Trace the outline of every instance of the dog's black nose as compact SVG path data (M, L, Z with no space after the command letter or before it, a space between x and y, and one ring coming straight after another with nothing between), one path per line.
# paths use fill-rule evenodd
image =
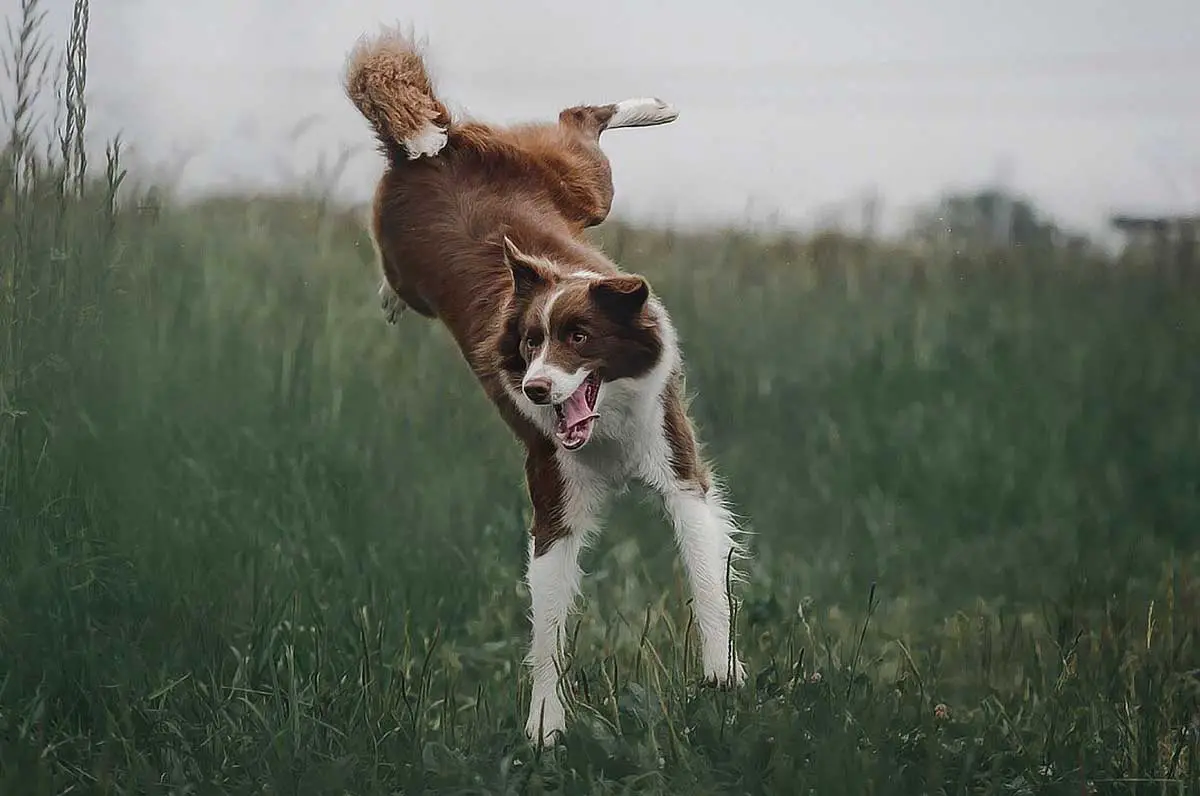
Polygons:
M525 382L523 386L523 390L526 395L533 403L541 405L549 402L551 387L551 383L549 379L545 378L534 378Z

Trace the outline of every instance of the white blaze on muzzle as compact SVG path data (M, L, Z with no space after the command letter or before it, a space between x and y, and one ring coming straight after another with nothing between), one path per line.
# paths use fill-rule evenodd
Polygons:
M541 380L549 381L550 387L550 403L555 404L562 403L580 387L589 374L585 369L581 368L570 374L559 366L546 362L546 354L548 347L547 345L530 364L523 378L522 390L532 381Z

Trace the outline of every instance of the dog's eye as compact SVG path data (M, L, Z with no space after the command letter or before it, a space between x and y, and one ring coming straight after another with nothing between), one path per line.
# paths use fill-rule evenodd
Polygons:
M582 345L588 339L588 335L582 331L577 330L570 333L569 340L573 345Z
M541 333L530 333L526 338L526 345L532 350L538 348L542 342L542 338Z

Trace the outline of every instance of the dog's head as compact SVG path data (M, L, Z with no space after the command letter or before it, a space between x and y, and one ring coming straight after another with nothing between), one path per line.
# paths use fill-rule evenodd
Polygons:
M500 340L501 368L517 400L523 400L536 412L543 411L558 443L566 450L576 450L588 442L597 423L602 424L606 397L613 393L611 385L622 380L636 380L650 374L663 355L664 343L651 306L650 286L643 277L631 274L600 275L586 271L575 271L526 255L505 236L503 253L512 277L512 295Z

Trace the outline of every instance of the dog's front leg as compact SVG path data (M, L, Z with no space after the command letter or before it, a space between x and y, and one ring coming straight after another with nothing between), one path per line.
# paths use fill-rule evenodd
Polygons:
M668 388L663 404L661 449L652 448L644 463L646 481L660 493L672 524L677 545L692 592L694 613L700 632L703 669L707 681L722 686L741 685L745 678L744 667L732 643L731 583L741 579L732 565L746 554L739 540L740 531L725 501L723 492L701 454L693 426L682 401L680 384L672 384Z
M563 665L563 652L566 619L579 593L582 573L577 560L582 547L579 536L568 535L544 544L544 549L539 549L539 532L537 528L531 541L527 580L531 596L532 641L529 656L532 677L531 702L526 728L526 736L536 742L539 738L547 745L554 743L554 734L565 731L566 717L564 705L558 689Z
M721 686L740 686L745 680L744 666L731 642L733 636L730 585L737 577L733 564L742 553L736 539L737 528L717 486L700 480L683 480L673 479L663 490L664 503L672 523L678 548L692 591L694 612L701 636L702 663L706 682Z
M566 620L579 594L583 574L578 559L596 528L596 518L603 496L599 482L557 460L553 450L530 453L525 468L534 511L527 572L527 583L530 591L532 636L528 662L531 666L532 682L531 704L526 729L527 738L552 744L556 733L565 731L566 715L558 687L562 670Z

